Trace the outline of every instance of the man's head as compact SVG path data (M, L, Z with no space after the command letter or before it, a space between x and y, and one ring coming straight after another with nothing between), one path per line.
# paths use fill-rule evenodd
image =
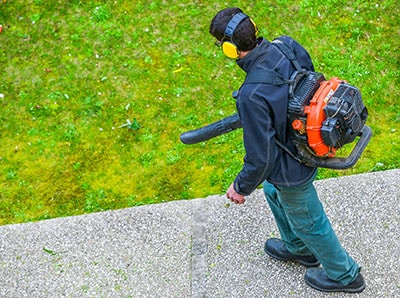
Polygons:
M231 58L238 58L241 51L246 52L252 50L256 45L257 28L253 21L238 8L228 8L218 12L211 22L209 31L217 40L217 44L223 45L223 50L226 55Z

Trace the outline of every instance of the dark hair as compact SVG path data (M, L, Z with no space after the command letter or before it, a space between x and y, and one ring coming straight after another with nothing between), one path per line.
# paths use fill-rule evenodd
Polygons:
M211 22L209 31L217 40L221 41L230 40L237 46L240 51L248 51L252 49L256 46L256 29L254 23L248 18L244 19L237 27L233 34L232 40L225 36L225 30L229 22L233 17L235 15L243 11L239 8L236 7L232 8L227 8L220 11L215 15Z

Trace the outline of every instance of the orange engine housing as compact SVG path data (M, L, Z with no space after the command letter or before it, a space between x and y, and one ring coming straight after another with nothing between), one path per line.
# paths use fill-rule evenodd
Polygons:
M334 77L327 81L323 81L318 89L310 101L310 105L305 107L304 112L307 116L306 127L307 138L309 146L312 148L317 156L326 156L331 157L335 155L337 149L331 146L327 146L324 142L321 135L321 129L326 116L324 112L324 108L337 89L341 83L345 83L346 82L336 77Z

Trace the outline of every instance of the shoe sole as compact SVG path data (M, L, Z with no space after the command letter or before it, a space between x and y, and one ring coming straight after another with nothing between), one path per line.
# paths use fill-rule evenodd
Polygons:
M306 284L315 289L324 292L336 292L353 293L361 293L365 288L366 287L365 284L357 288L351 289L352 288L348 289L324 289L317 286L311 283L306 279L305 280Z

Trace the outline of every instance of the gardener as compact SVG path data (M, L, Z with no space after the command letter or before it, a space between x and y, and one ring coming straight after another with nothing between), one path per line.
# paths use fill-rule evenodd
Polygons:
M282 261L296 261L307 267L305 278L306 283L312 287L322 291L339 291L353 293L363 292L365 285L359 266L348 254L339 242L324 211L313 184L318 169L302 165L277 146L275 139L281 140L285 146L294 151L294 147L287 135L287 125L288 85L252 84L248 83L241 86L237 96L237 108L243 127L244 144L246 152L242 169L225 194L234 204L243 204L246 196L252 193L262 182L265 195L274 216L282 239L272 238L267 240L264 249L269 256ZM295 69L293 65L277 47L264 38L257 38L257 28L253 21L238 8L228 8L219 12L213 19L210 26L210 33L217 39L216 44L222 46L223 51L228 57L236 59L238 65L248 74L256 68L275 70L288 79ZM290 37L280 37L293 48L299 62L304 69L314 70L311 59L306 50Z

